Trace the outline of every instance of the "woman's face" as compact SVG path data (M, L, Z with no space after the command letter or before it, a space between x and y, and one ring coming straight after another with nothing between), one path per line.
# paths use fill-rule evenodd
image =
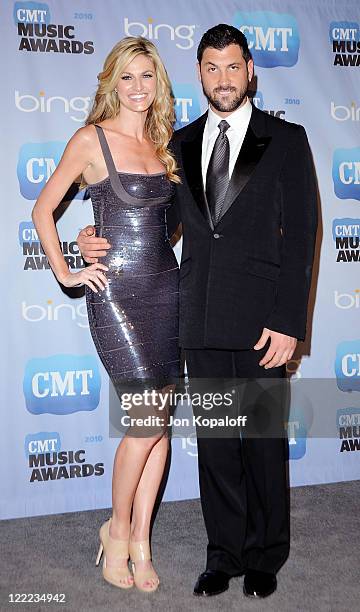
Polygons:
M118 82L116 86L118 96L121 106L126 108L134 112L144 112L148 110L154 100L156 93L156 79L155 68L152 60L145 55L138 55L129 63L121 74Z

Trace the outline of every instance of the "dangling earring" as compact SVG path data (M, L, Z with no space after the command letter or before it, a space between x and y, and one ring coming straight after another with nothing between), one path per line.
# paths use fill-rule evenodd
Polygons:
M117 88L114 89L115 93L117 93Z

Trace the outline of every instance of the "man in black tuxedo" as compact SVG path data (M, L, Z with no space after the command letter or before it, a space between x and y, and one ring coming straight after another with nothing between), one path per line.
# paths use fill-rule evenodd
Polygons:
M177 160L182 183L178 186L175 205L170 208L167 216L169 235L182 223L183 243L180 277L180 344L184 350L190 379L285 379L287 361L292 357L297 341L305 338L307 304L310 285L317 223L316 184L312 160L304 127L272 117L252 106L247 96L248 86L253 76L253 63L245 36L233 26L219 24L205 33L198 47L198 74L210 107L202 117L174 133L171 145ZM195 595L215 595L227 589L230 577L245 573L244 594L255 597L267 597L277 588L276 574L289 554L289 514L286 472L287 437L245 439L239 435L230 437L197 437L201 501L208 538L206 571L200 575L194 590ZM91 262L101 247L82 230L78 238L82 254Z

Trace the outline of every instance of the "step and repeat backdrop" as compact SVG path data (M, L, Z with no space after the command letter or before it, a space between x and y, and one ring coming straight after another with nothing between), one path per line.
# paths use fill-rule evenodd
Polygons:
M0 519L110 507L113 457L119 440L109 435L109 404L114 393L91 340L82 288L72 295L63 292L50 268L31 220L31 211L40 192L57 165L68 140L86 119L105 57L114 44L126 35L142 35L157 44L170 76L175 98L178 128L196 119L207 107L196 74L196 48L203 32L219 22L231 23L245 33L254 58L256 77L251 95L255 105L274 116L306 126L318 177L322 214L318 255L309 314L310 340L287 366L292 375L292 400L288 428L290 444L290 476L292 486L360 478L360 323L360 201L360 6L357 0L256 0L250 1L180 0L173 4L165 0L104 0L9 2L1 1L2 115L1 172L3 239L1 319L2 334L1 369ZM164 500L174 500L198 497L196 441L193 431L173 437L171 467ZM57 225L62 250L70 268L77 271L84 265L75 241L80 228L93 221L91 202L83 191L62 203ZM176 247L177 257L181 251L181 241Z

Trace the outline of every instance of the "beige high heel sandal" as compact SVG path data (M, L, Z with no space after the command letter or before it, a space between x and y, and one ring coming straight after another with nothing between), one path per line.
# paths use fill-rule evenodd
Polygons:
M114 566L108 567L106 563L106 555L110 555L115 556L116 560L128 560L129 556L129 544L128 540L120 540L110 537L109 531L111 518L101 526L99 533L100 539L100 544L98 554L96 560L96 566L98 566L103 553L104 551L104 556L102 569L104 579L111 584L120 588L127 589L133 587L133 581L133 577L127 566L121 567L116 567ZM127 581L130 576L132 579L131 583Z
M129 550L135 584L138 589L144 592L154 592L158 587L160 582L159 578L154 569L136 569L136 561L144 561L151 560L149 540L136 542L132 541L129 542ZM153 586L145 586L145 583L150 580L154 580L155 582Z

